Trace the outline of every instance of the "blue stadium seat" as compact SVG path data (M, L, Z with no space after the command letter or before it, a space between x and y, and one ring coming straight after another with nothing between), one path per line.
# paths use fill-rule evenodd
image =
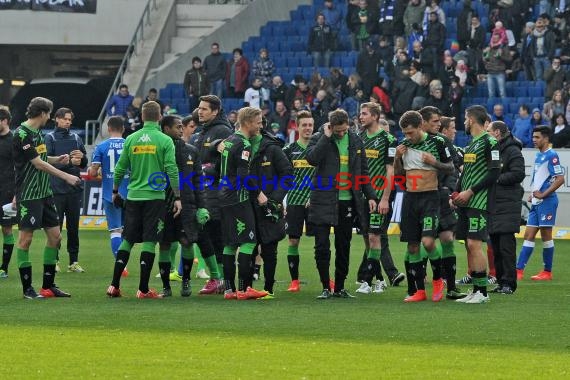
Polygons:
M289 68L294 67L300 66L300 59L297 57L293 55L287 57L287 65Z
M171 93L170 88L161 88L159 91L159 98L162 99L169 98L171 97Z
M338 67L342 65L341 60L341 55L337 52L332 55L331 62L331 66L336 67Z
M272 58L276 68L281 69L287 67L287 61L284 57L278 56L278 57L276 56Z
M278 40L269 40L267 43L267 48L269 52L278 51L279 51L279 49L280 45Z
M184 98L185 96L185 92L181 84L180 87L173 87L171 90L171 96L173 99L176 98Z
M528 96L532 97L533 98L543 97L544 95L544 93L543 88L537 87L538 86L534 86L532 87L528 87Z
M273 29L272 24L268 23L260 28L260 36L268 37L273 36Z
M312 56L308 55L305 55L301 60L300 65L303 67L312 67L313 63Z

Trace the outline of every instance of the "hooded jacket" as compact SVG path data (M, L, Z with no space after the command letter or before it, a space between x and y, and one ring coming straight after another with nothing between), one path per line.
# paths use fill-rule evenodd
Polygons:
M516 233L520 231L521 209L521 202L524 192L521 184L525 177L525 165L524 158L522 154L522 143L510 134L499 141L499 147L501 167L499 178L490 190L488 207L489 213L489 234L510 233Z
M338 186L346 186L346 182L338 183L336 177L339 172L340 164L340 153L332 137L327 137L322 131L313 135L308 144L306 158L309 164L315 167L315 171L312 182L314 190L311 190L308 220L315 225L338 225L339 191ZM363 143L359 136L348 130L348 153L349 159L348 170L351 175L351 180L354 184L354 178L359 175L368 176L368 167ZM376 199L375 193L370 184L366 184L357 189L355 185L350 187L353 202L356 209L354 216L362 220L364 196L367 200Z

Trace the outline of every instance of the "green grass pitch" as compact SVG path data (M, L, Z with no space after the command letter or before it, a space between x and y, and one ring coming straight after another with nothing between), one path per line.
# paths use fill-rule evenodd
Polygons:
M178 296L180 283L173 284L174 298L161 300L138 300L134 297L138 284L138 248L134 249L129 268L131 275L123 281L122 290L128 297L110 300L104 295L112 273L113 262L106 231L82 231L80 261L87 273L60 273L56 279L59 286L74 296L70 299L22 300L15 256L10 266L10 279L0 281L1 378L10 379L52 379L75 378L136 379L146 378L254 379L372 379L427 378L450 379L485 378L496 379L569 378L570 332L570 242L556 241L554 280L550 283L534 283L527 278L540 269L542 258L539 242L527 270L527 276L514 296L491 296L491 303L483 305L465 305L452 302L404 304L405 287L390 288L382 295L361 295L354 299L315 300L320 290L312 252L313 240L302 238L300 275L307 283L298 294L286 293L289 277L286 262L286 241L280 243L276 293L276 299L268 301L225 301L219 296L197 296L203 281L193 279L193 295L185 300ZM41 286L41 255L44 235L39 231L31 250L36 290ZM347 285L354 292L355 273L362 253L362 238L354 235L350 274ZM391 242L395 261L401 268L404 246L393 236ZM465 272L465 247L457 243L458 275ZM160 288L160 280L152 277L151 286ZM67 264L67 256L64 252L61 264Z

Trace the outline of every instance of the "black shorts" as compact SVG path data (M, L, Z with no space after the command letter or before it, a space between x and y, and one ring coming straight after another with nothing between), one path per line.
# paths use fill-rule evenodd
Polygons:
M122 237L131 244L143 242L158 242L162 240L166 209L164 200L151 200L139 201L127 200L125 212L125 224Z
M21 230L35 230L43 228L60 227L57 210L54 201L53 197L39 199L20 201L17 205L17 209L18 228Z
M488 238L487 224L488 220L488 214L486 210L482 210L471 208L458 208L458 222L456 232L456 239L461 240L471 239L472 240L486 241Z
M439 195L437 191L431 191L427 192L405 192L403 197L400 227L401 231L401 235L400 239L402 242L417 243L421 242L422 237L437 237L438 231L439 207L440 203L439 199Z
M188 205L184 205L178 218L181 224L181 228L179 239L180 243L187 244L194 243L198 241L198 233L203 227L199 225L196 219L196 214L197 210L196 207Z
M457 224L457 215L455 211L449 206L449 196L442 197L440 193L440 206L439 227L438 232L450 231L454 231Z
M247 243L256 243L255 226L255 218L253 209L249 200L247 201L221 208L221 217L222 239L224 246L235 246Z
M161 243L167 243L178 242L182 234L182 224L181 219L179 214L175 219L172 212L166 212L164 223L164 227L162 235Z
M303 225L306 229L305 234L307 236L314 236L314 228L313 224L308 222L308 208L303 205L288 205L286 209L286 232L289 237L295 239L299 239L303 234Z
M392 215L392 208L391 206L388 213L384 215L377 213L370 214L369 204L366 202L363 208L362 216L363 215L362 231L361 231L363 235L371 234L378 235L385 235L388 229Z

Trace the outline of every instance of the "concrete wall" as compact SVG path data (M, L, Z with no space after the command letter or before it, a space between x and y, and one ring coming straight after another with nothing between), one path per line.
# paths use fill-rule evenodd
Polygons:
M237 16L230 20L187 52L179 57L176 61L168 62L148 75L143 87L143 92L152 87L159 88L163 87L168 83L181 83L185 72L191 67L191 58L195 56L204 57L210 54L210 44L218 41L223 52L227 52L236 47L240 47L242 42L247 40L251 36L259 35L259 29L270 20L289 20L290 11L296 9L299 5L312 4L312 0L255 0Z
M45 12L25 10L0 11L0 32L3 44L44 45L128 45L148 0L99 0L97 4L97 14L89 14L53 12ZM33 28L26 28L26 25L33 25Z

